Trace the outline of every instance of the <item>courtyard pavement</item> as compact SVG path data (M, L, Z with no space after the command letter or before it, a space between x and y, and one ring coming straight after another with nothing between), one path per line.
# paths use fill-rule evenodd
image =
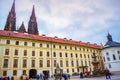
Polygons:
M78 76L70 76L72 77L68 80L120 80L120 75L113 75L112 74L111 79L106 79L105 76L97 77L86 78L80 79L80 77ZM56 80L52 78L51 78L48 80ZM63 78L62 80L64 80Z

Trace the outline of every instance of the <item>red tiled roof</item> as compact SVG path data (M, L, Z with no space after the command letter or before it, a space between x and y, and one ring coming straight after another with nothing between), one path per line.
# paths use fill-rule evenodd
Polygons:
M102 49L102 46L94 44L93 44L82 42L71 40L64 39L58 38L49 37L45 36L42 36L30 34L21 33L17 32L9 31L0 30L0 36L4 36L18 38L28 39L32 40L30 39L34 40L38 40L42 41L53 42L66 44L70 44L82 46L95 48L100 49Z

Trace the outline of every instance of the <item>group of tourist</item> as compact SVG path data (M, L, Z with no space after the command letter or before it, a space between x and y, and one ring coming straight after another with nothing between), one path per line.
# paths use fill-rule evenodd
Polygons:
M14 80L14 79L13 75L12 77L7 76L9 77L0 77L0 80Z

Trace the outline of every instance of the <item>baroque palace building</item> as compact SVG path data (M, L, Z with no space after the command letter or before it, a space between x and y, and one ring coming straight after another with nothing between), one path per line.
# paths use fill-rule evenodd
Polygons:
M32 11L28 25L28 30L26 31L24 24L23 22L19 29L20 30L16 30L16 18L15 5L15 1L14 1L11 9L7 18L7 19L4 30L0 30L0 76L10 76L19 77L22 75L32 76L36 76L38 74L43 73L46 75L50 76L56 73L56 68L57 64L59 65L61 72L66 72L71 75L76 72L80 72L83 71L83 67L85 67L85 71L87 71L92 72L94 69L94 65L91 63L94 62L93 55L95 55L98 57L94 60L99 61L98 67L99 69L103 69L102 55L101 52L102 46L96 44L92 44L88 42L75 41L71 39L69 40L66 38L62 39L57 37L50 37L43 35L39 35L38 29L37 27L37 23L36 19L34 5Z

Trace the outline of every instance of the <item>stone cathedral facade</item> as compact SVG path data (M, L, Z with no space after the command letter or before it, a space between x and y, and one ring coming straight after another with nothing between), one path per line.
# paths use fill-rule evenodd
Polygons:
M102 56L101 52L102 46L95 44L88 43L79 41L69 40L65 38L63 39L56 37L50 37L43 35L39 35L37 22L35 14L35 9L34 5L33 7L29 22L28 23L28 30L25 29L24 22L23 22L18 30L16 30L16 18L15 5L15 1L14 1L11 9L8 15L4 29L5 30L0 30L0 76L13 76L17 78L21 76L22 75L32 76L36 76L38 74L43 73L48 76L51 76L56 73L56 65L58 64L60 67L61 72L63 73L65 72L71 75L76 72L80 72L83 71L83 69L80 67L86 66L86 69L85 67L84 71L92 72L94 69L94 65L92 64L93 60L92 56L93 56L94 53L97 57L97 59L95 60L99 61L99 65L98 67L99 69L103 69Z

